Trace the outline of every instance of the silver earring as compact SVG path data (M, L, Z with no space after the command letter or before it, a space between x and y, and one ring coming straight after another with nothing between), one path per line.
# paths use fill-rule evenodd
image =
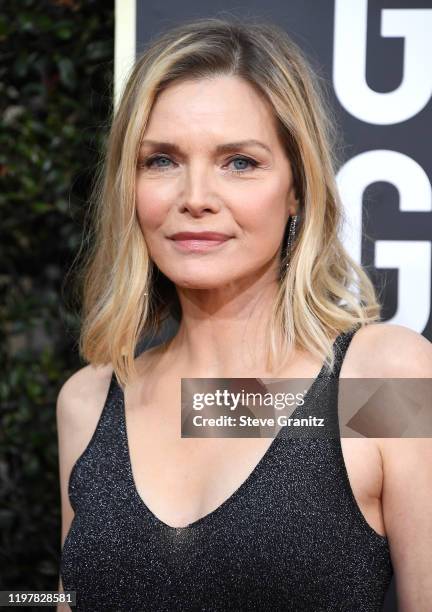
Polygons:
M287 266L289 265L289 261L291 257L292 244L293 244L295 238L295 234L297 219L297 215L293 215L291 219L287 242L287 247L286 251L288 262L286 265Z

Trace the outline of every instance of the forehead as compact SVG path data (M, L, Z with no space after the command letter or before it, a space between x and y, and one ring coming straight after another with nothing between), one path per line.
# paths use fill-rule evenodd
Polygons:
M232 137L233 139L250 138L258 138L269 141L277 137L274 114L270 102L252 85L243 79L233 76L220 75L215 77L196 80L187 80L172 83L159 94L152 108L145 132L147 137L157 138L169 132L179 134L183 131L187 136L198 135Z

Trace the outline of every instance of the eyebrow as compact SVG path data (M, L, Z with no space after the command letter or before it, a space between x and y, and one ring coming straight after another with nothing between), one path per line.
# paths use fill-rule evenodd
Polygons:
M247 140L239 141L221 144L216 146L215 149L216 153L222 153L232 151L242 147L253 146L257 146L262 148L271 154L271 149L266 145L260 141L255 139L249 139ZM160 148L177 154L181 154L181 148L177 145L175 143L158 141L146 139L142 141L140 146L142 147L146 145L155 147L156 148Z

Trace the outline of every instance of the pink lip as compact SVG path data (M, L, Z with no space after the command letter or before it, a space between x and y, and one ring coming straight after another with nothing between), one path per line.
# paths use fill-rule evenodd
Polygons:
M221 233L213 232L180 232L170 236L172 242L180 251L187 252L193 252L197 253L210 251L220 246L229 240L230 236Z
M171 240L172 244L179 250L185 252L203 253L208 251L213 250L223 245L227 242L227 239L221 240L194 240L188 239L190 240Z
M222 233L210 231L203 232L179 232L168 237L173 240L206 240L221 241L226 240L231 237Z

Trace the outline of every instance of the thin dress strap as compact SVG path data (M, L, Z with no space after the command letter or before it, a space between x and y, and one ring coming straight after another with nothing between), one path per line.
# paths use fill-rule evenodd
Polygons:
M333 345L335 357L335 361L334 368L332 374L335 378L339 378L342 365L344 359L349 346L353 337L360 327L360 324L358 324L346 332L342 332L336 339Z

